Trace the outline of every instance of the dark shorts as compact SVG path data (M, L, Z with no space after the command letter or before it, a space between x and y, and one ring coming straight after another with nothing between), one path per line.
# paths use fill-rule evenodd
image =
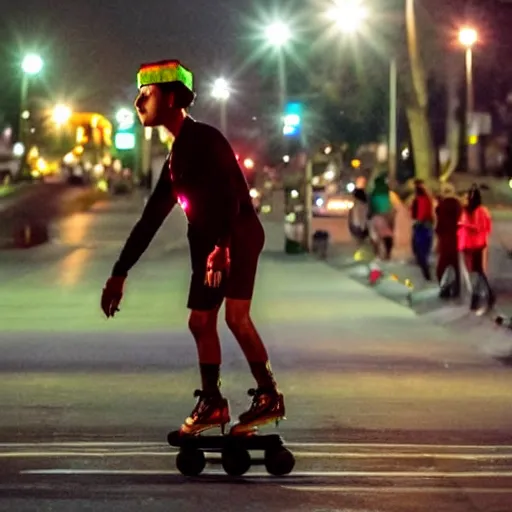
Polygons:
M195 231L189 227L188 236L191 260L192 272L187 307L193 310L209 311L219 307L225 298L252 300L259 257L263 247L265 238L263 229L257 217L236 227L231 240L230 249L231 263L229 273L223 275L220 287L214 288L205 285L206 262L209 255L215 247L215 239Z

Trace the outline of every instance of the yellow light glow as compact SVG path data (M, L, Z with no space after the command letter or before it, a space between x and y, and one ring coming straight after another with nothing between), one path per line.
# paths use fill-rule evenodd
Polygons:
M362 0L345 0L341 1L337 1L335 6L334 6L326 13L328 18L335 23L340 30L345 33L354 33L358 31L363 23L368 17L368 11L361 1Z
M59 125L62 125L68 122L72 114L71 108L68 106L63 104L59 104L54 107L52 115L54 122Z
M476 30L470 27L463 27L459 32L459 41L465 48L470 48L476 43L478 39L478 35Z
M38 158L36 165L38 171L43 172L47 170L48 166L46 162L43 158Z

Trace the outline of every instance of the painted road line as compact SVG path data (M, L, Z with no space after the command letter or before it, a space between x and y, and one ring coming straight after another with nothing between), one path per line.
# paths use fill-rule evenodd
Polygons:
M358 477L363 478L409 478L413 479L422 478L457 478L461 479L492 478L512 478L512 471L491 471L488 470L484 471L408 471L304 471L294 472L289 476L297 478L311 477L334 478L343 478L347 477L352 478ZM35 475L133 475L163 475L161 476L179 474L177 471L153 470L139 470L135 469L117 470L89 469L87 470L75 469L31 469L27 470L21 470L18 474ZM268 477L268 473L264 472L250 472L246 476L261 477ZM222 471L218 473L225 475ZM209 474L215 474L213 471Z
M400 493L411 494L415 493L426 494L424 493L433 494L490 494L494 495L499 494L512 494L512 488L481 488L476 487L462 488L433 487L409 486L406 487L394 486L387 487L365 486L294 486L283 485L281 488L294 491L318 493L320 492L327 493L355 493L396 494Z
M81 441L73 442L60 442L56 441L54 442L8 442L0 443L0 448L10 448L37 447L41 446L52 447L124 447L136 446L138 447L145 446L151 447L160 446L168 446L167 444L160 442L137 442L139 441L125 442Z
M415 444L405 443L401 444L391 443L355 443L315 442L285 442L285 445L291 448L326 448L379 449L413 449L427 451L430 449L447 450L472 450L477 451L494 450L501 451L508 450L512 451L512 445L463 445L427 444ZM105 442L83 441L81 442L8 442L0 443L0 448L46 447L167 447L167 443L157 442Z
M491 460L512 461L512 454L498 454L494 453L484 454L458 454L454 453L450 454L442 453L399 453L369 452L361 453L357 452L353 453L349 452L322 452L292 451L295 457L301 459L392 459L390 460L402 459L415 460L419 459L432 458L442 460L485 461ZM171 451L117 451L113 450L109 451L96 451L22 451L0 452L0 459L47 458L71 458L75 457L92 458L159 457L175 457L179 452L175 450Z
M477 445L466 445L460 444L456 445L436 444L387 443L347 443L327 442L323 443L319 442L299 442L295 443L291 442L285 444L290 447L300 447L304 448L308 447L313 448L360 448L364 449L368 448L379 449L411 449L426 450L435 448L439 449L454 450L473 450L477 451L488 450L512 450L512 445L487 445L483 444Z

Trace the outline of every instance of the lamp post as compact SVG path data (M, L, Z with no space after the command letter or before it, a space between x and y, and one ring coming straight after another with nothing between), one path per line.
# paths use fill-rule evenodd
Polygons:
M28 99L29 81L30 77L38 74L42 69L44 64L42 58L36 54L30 53L25 56L21 63L21 68L22 72L20 90L20 104L17 141L24 150L20 160L20 176L24 177L27 166L27 143L26 136L28 119L30 118L30 112L28 109Z
M213 98L214 98L219 102L220 108L220 120L221 130L226 137L227 135L227 102L230 96L230 88L228 82L223 78L219 78L214 81L211 94Z
M329 9L326 14L329 19L334 22L341 32L348 35L355 35L360 32L361 28L369 16L369 12L362 0L345 0L342 2L338 2ZM388 143L388 163L390 180L392 181L396 178L397 160L397 84L398 80L396 59L392 57L389 63L389 86Z
M24 139L26 122L30 115L27 109L28 92L30 75L31 76L37 75L43 68L43 62L40 56L36 54L27 54L23 59L21 64L22 74L20 97L19 128L18 126L18 141L23 143Z
M265 32L265 38L268 44L275 49L277 53L278 75L279 101L280 113L283 114L285 109L287 93L286 64L284 53L284 48L291 38L291 31L288 25L281 21L275 21L266 27Z
M459 32L459 41L465 49L466 104L465 115L465 125L464 129L465 139L465 163L466 171L468 171L470 166L470 153L471 149L470 136L471 135L470 131L472 123L474 111L474 98L473 75L473 47L479 38L476 30L470 27L464 27Z

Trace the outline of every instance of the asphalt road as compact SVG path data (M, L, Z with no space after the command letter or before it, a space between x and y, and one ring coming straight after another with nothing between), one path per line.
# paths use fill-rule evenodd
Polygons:
M226 477L216 463L208 467L203 476L189 479L175 471L175 450L164 443L167 432L177 426L193 406L192 392L198 385L195 348L186 328L185 302L189 267L181 212L172 214L151 248L131 274L121 312L113 321L101 318L98 295L140 205L123 201L69 218L52 229L53 244L36 249L0 251L0 379L0 510L35 511L243 510L376 512L407 511L505 512L511 510L512 457L510 389L512 382L510 370L482 354L480 339L468 332L464 339L383 298L331 268L302 256L284 256L280 228L267 224L267 248L262 260L252 314L268 345L278 382L286 397L288 419L278 429L298 460L293 474L283 478L270 477L260 466L238 479ZM223 390L230 400L233 418L249 404L245 392L253 384L239 350L223 325Z

